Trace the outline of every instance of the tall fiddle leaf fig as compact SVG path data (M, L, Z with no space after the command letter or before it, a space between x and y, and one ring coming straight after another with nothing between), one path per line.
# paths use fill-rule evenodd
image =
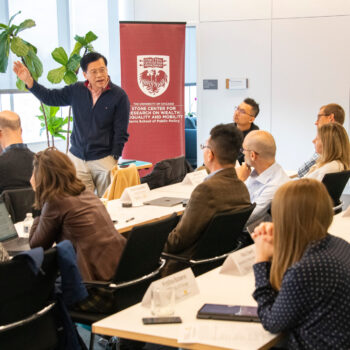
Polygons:
M29 70L34 80L36 80L43 74L43 67L41 62L37 55L37 50L35 46L19 37L18 34L24 30L28 29L35 26L35 22L31 19L27 19L18 25L12 24L12 22L17 15L21 13L21 11L12 16L9 21L8 24L0 23L0 73L6 73L10 51L22 60ZM25 90L25 86L23 82L17 79L16 85L18 89Z

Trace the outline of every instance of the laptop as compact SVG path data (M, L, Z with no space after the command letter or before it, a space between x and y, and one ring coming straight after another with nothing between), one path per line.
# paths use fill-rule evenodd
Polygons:
M19 237L15 227L13 223L6 207L3 201L0 201L0 241L3 245L10 255L15 255L22 251L28 250L30 249L29 242L29 238Z
M185 200L185 198L169 197L159 197L161 198L156 198L156 199L144 202L143 204L147 205L160 206L170 207L173 206L180 204Z

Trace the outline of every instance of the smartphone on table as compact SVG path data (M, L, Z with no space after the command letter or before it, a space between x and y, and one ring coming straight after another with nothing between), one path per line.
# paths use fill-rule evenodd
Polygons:
M152 317L142 318L143 324L147 325L154 324L165 324L178 323L182 323L181 317L173 316L171 317Z
M260 322L257 312L257 307L251 306L234 305L214 304L204 304L201 308L197 313L197 318L202 319L230 320L236 321L255 322Z

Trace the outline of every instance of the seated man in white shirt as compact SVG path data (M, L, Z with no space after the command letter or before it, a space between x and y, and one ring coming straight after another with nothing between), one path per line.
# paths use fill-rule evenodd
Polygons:
M245 163L236 169L238 178L245 182L250 195L251 202L257 204L246 225L249 232L252 232L257 225L261 222L269 219L268 211L275 192L281 185L290 180L288 176L279 164L275 162L276 146L273 136L269 132L258 130L249 133L244 139L242 151L245 156ZM253 166L254 170L251 169Z

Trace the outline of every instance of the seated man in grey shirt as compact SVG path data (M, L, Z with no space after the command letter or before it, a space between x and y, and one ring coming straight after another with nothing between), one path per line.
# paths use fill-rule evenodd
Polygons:
M274 194L279 187L290 179L281 166L275 161L276 149L276 145L273 137L269 132L260 130L251 132L244 138L242 150L245 157L245 163L236 169L238 178L245 182L250 195L251 202L256 203L256 207L247 222L247 227L250 233L261 222L269 219L268 211L270 207Z

